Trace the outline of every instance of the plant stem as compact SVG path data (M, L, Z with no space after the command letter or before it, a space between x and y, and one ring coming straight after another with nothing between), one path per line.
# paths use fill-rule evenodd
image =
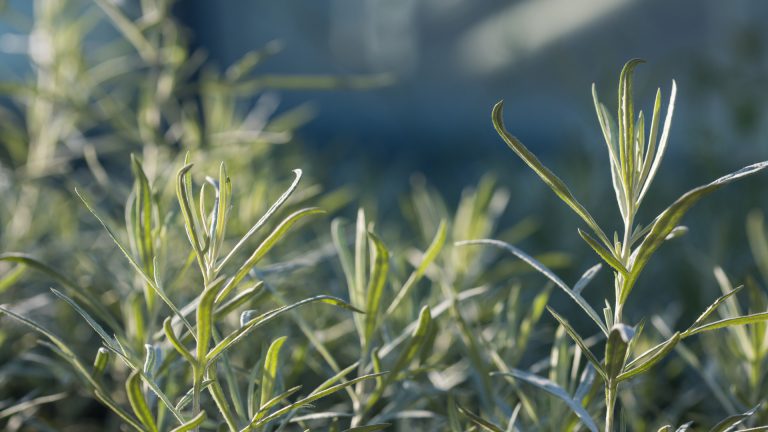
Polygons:
M605 432L614 432L614 417L615 407L617 395L617 385L612 379L606 382L605 390L606 392L606 407L605 428Z
M201 401L202 385L204 377L204 367L201 367L201 365L193 365L193 381L192 404L192 415L193 417L198 415L200 411L201 407ZM196 428L195 427L194 431L196 432L200 429Z

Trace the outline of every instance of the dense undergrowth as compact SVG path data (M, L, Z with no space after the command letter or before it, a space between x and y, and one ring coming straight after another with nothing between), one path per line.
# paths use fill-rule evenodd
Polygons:
M686 233L681 219L697 200L724 185L762 170L767 163L754 164L686 193L650 221L637 216L667 148L676 91L674 83L664 119L660 91L647 118L633 111L632 74L639 61L629 61L620 74L616 119L594 93L595 107L608 151L606 170L618 205L617 233L600 225L563 182L503 127L501 102L493 110L492 121L503 140L581 220L578 233L587 244L579 253L596 252L580 278L568 285L558 273L585 262L529 241L538 229L577 233L542 215L507 227L502 215L526 187L503 186L491 174L465 189L455 204L418 176L401 200L402 218L381 220L352 186L327 191L292 136L307 115L301 106L278 117L273 89L378 85L377 77L270 76L258 74L258 64L278 51L273 44L252 53L221 73L208 65L201 53L190 51L183 28L171 18L169 1L143 0L138 11L122 10L111 2L39 1L29 31L44 42L47 52L30 51L31 80L3 85L8 101L2 111L0 274L0 426L5 430L178 430L289 431L293 430L604 431L768 430L768 341L768 236L759 211L744 217L757 273L733 280L723 268L706 269L723 291L696 320L684 321L686 302L680 298L677 309L653 310L633 289L636 282L666 289L666 283L639 276L658 249ZM114 36L99 49L84 49L95 43L93 28ZM530 255L514 245L532 243Z

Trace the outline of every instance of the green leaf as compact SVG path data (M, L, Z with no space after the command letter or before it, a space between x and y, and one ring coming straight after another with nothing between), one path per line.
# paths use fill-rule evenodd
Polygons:
M382 374L367 374L345 382L340 384L335 385L321 391L311 393L310 395L284 407L261 419L255 422L251 422L244 430L246 432L251 431L256 428L260 427L288 413L315 401L335 393L345 388L367 379L375 378Z
M598 432L597 425L579 401L574 400L565 390L553 382L549 380L527 372L515 369L512 369L508 372L496 372L494 375L510 376L524 381L556 397L564 402L576 415L584 425L592 432Z
M21 253L11 253L0 254L0 261L15 262L32 268L50 277L62 285L71 296L87 306L101 319L117 330L121 328L109 311L102 303L92 300L97 295L81 287L58 271L30 255Z
M594 367L604 380L608 379L605 371L603 368L601 363L591 351L584 341L566 320L549 307L546 308L550 313L563 327L567 333L574 341L578 345L582 352Z
M214 271L218 273L229 260L236 254L238 250L244 246L248 239L260 229L269 219L287 200L295 190L302 176L302 170L298 169L293 170L295 178L289 187L275 202L267 211L249 230L238 242L226 256L218 265Z
M655 156L655 158L650 148L651 144L649 140L649 150L646 154L646 158L644 161L642 176L642 181L643 187L637 198L637 204L641 203L651 184L657 172L665 153L675 106L677 88L674 79L673 82L664 125ZM652 121L652 132L649 138L655 141L656 133L658 126L658 110L660 107L660 92L657 92L657 97L654 109L654 118ZM652 156L653 158L653 163L649 165Z
M237 429L237 421L227 400L222 387L215 375L216 365L210 365L208 374L210 383L211 384L207 387L210 394L229 429L233 431Z
M677 344L681 338L681 334L677 331L671 338L657 345L643 353L635 359L627 364L624 371L617 377L618 381L622 381L649 370L659 361L668 355Z
M139 422L123 409L110 397L102 390L100 385L67 344L57 336L36 322L30 319L18 314L4 306L0 304L0 312L7 314L14 319L31 328L51 341L52 345L49 345L54 351L67 361L94 392L96 398L114 412L129 425L140 431L145 431Z
M423 347L424 340L428 334L432 323L432 318L429 306L423 306L419 314L418 325L406 347L401 351L390 372L387 379L394 379L400 371L407 367L417 354Z
M504 430L499 426L489 421L484 419L459 405L457 405L458 411L463 415L469 419L472 423L480 427L484 430L494 432L504 432Z
M273 397L279 363L279 353L287 337L283 336L273 341L268 350L265 359L262 373L260 399L259 405L260 409Z
M367 298L366 293L366 279L367 271L368 247L369 241L365 213L363 208L358 209L355 229L354 270L354 278L355 282L354 287L356 298L361 302L354 305L363 308L366 303L362 302ZM367 317L357 317L366 321L362 322L363 333L362 334L364 342L365 330L367 321Z
M579 279L573 286L574 293L580 294L583 290L593 279L602 268L602 264L598 263L585 271Z
M452 396L449 392L448 397L448 402L447 406L448 416L448 423L450 427L450 432L465 432L464 427L463 429L459 420L459 413L457 404L455 403L453 395Z
M171 432L188 432L200 427L206 419L206 415L205 411L200 411L196 416L185 423L171 430Z
M620 75L618 94L618 129L620 160L622 168L622 177L628 197L634 196L632 188L632 176L635 171L635 153L633 149L634 140L635 136L634 131L634 113L632 83L632 75L636 67L645 61L641 59L631 59L624 66Z
M209 252L209 262L215 263L218 257L221 246L225 236L230 206L230 200L232 187L231 180L228 175L225 164L222 161L219 171L219 178L216 190L216 197L213 216L211 223L211 231L209 235L211 238L211 246Z
M609 380L614 380L620 375L623 369L629 343L634 335L634 331L630 326L623 324L614 324L608 336L605 351L605 371Z
M355 272L355 263L345 237L341 219L335 218L331 224L331 234L332 240L341 264L343 273L345 277L349 294L351 304L355 305L359 307L364 307L364 293L358 289ZM362 339L364 332L364 317L360 316L354 316L353 321L359 337L361 346L363 343Z
M145 272L143 268L139 264L122 244L115 233L95 211L84 197L80 193L76 188L75 192L89 211L99 222L106 231L115 244L128 260L131 265L149 286L153 288L160 297L184 324L191 333L192 331L192 326L169 298L161 287L157 285L155 280Z
M206 358L208 362L214 361L224 352L245 337L249 333L255 329L273 320L283 314L291 310L310 303L321 302L348 309L356 312L363 313L342 300L335 297L324 295L320 295L297 302L290 305L277 308L251 319L238 329L224 338L209 351Z
M307 208L296 211L287 217L264 239L231 279L226 284L216 298L216 303L221 302L248 274L251 269L280 241L295 223L306 216L324 213L323 210L316 208Z
M0 412L0 420L7 418L27 410L46 404L55 402L67 398L69 395L65 392L54 394L28 399L26 398L16 403L9 406L5 406Z
M325 381L320 385L314 389L314 392L320 391L329 388L339 381L343 381L345 376L354 370L359 367L359 361L353 363L345 368L341 370ZM377 377L377 381L381 378ZM375 373L381 373L380 371Z
M110 349L119 355L124 357L127 355L118 344L115 339L111 336L81 307L73 300L59 291L51 287L51 291L57 296L69 304L88 324L101 338L107 346Z
M152 277L154 274L153 262L154 256L154 248L152 232L152 195L150 185L142 166L138 158L131 154L132 169L135 180L134 185L135 202L134 203L134 212L132 219L133 240L141 262L144 266L145 271ZM149 302L152 297L148 297Z
M183 345L183 344L176 336L172 326L172 321L170 317L164 320L163 327L164 332L168 340L182 357L191 365L195 365L196 361L194 357Z
M458 246L484 244L485 245L491 245L508 251L531 266L557 285L583 309L587 314L598 326L607 337L608 330L596 312L581 295L575 292L556 275L553 272L538 261L521 250L507 243L501 241L490 239L461 241L455 244Z
M377 327L382 296L387 278L389 266L389 253L382 241L373 233L369 231L368 236L373 246L372 251L372 259L373 263L366 293L367 300L366 304L365 329L365 342L369 344Z
M612 252L608 250L601 245L587 233L578 228L578 232L581 237L603 260L621 274L623 275L627 275L628 271L624 265L614 256Z
M733 295L739 292L744 286L740 286L735 288L721 296L712 303L695 321L689 328L690 329L700 326L720 305Z
M224 279L219 278L210 285L204 288L196 312L196 331L197 336L196 357L198 364L202 365L206 364L206 357L211 339L214 325L213 318L213 312L215 299L219 290L218 289Z
M492 116L493 123L496 130L506 143L558 196L562 200L581 217L605 245L610 247L610 242L605 234L587 210L577 201L563 181L559 178L539 161L534 154L529 151L519 140L508 132L505 128L503 120L503 101L500 101L493 107Z
M204 241L200 239L200 234L197 224L197 219L194 214L194 201L189 190L191 182L188 175L189 171L192 167L192 164L187 164L179 170L177 174L176 189L177 196L184 222L186 233L196 255L201 271L206 272L206 264L203 251L204 247Z
M253 420L256 421L262 418L267 415L270 409L286 399L300 390L303 387L300 385L291 388L275 396L261 405L253 417Z
M629 266L631 270L628 276L624 279L620 295L620 303L624 304L634 285L639 275L653 254L665 240L667 236L677 225L680 220L691 207L699 200L708 194L727 184L756 173L768 167L768 160L745 167L740 170L722 177L708 184L696 188L684 194L656 218L651 227L649 232L631 256Z
M425 345L425 340L430 331L432 323L432 319L429 306L424 306L421 310L419 315L418 324L408 343L400 352L387 376L377 386L376 390L368 399L366 406L367 410L372 408L380 399L386 389L394 380L398 378L398 374L410 364L419 352ZM374 349L372 353L374 368L374 372L381 372L378 349Z
M146 402L141 386L141 375L139 371L133 371L126 381L126 389L129 402L134 412L145 427L151 432L156 432L158 429L153 416Z
M608 117L605 107L599 100L596 89L595 82L592 85L592 91L593 101L598 119L608 151L610 158L610 162L612 167L611 171L614 172L613 167L619 167L620 165L618 156L616 154L615 140L613 134L615 132L612 128L613 124L612 119Z
M742 316L724 319L695 327L690 328L682 333L682 338L686 338L698 333L715 330L727 327L733 326L750 324L768 321L768 312L763 312Z
M441 221L436 234L431 243L425 252L419 265L411 274L398 292L395 298L387 309L386 314L388 315L394 312L397 307L410 291L412 287L416 285L422 278L430 264L435 260L444 245L447 234L447 221L444 219Z
M754 415L757 411L763 405L761 403L744 413L730 416L716 424L709 432L725 432L733 430L734 427L740 424L745 420Z
M108 365L110 358L110 351L104 347L100 347L97 351L97 353L94 359L93 367L92 372L92 376L95 378L102 376L106 369Z

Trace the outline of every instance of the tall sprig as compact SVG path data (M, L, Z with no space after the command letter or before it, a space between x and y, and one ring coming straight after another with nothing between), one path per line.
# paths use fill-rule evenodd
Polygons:
M574 196L567 186L515 137L506 130L503 121L503 101L493 107L492 117L494 126L507 145L586 223L592 234L578 229L580 236L614 271L615 297L612 305L606 300L602 318L580 294L580 289L571 288L548 268L516 247L496 240L472 240L459 244L487 244L503 248L529 264L570 296L597 325L607 339L603 359L599 360L585 341L563 317L551 310L554 317L579 347L604 383L605 395L605 432L614 432L615 406L620 382L646 372L654 365L672 351L679 341L698 333L736 325L748 324L768 320L768 312L726 318L713 322L707 322L710 316L734 291L725 294L714 302L688 329L673 334L669 339L638 355L632 355L634 343L642 327L628 325L623 318L623 309L640 274L654 253L665 241L675 236L682 228L678 224L687 211L701 198L726 184L756 173L767 167L768 162L753 164L685 193L644 227L635 223L637 212L658 170L667 146L677 87L673 81L671 95L663 128L657 144L661 106L661 92L657 91L647 143L644 116L641 111L635 118L632 91L632 73L641 60L633 59L626 63L620 75L618 91L618 119L615 123L607 109L598 99L593 85L593 95L600 125L608 148L611 177L624 229L621 239L619 233L614 233L612 243L588 211ZM592 420L584 417L584 412L578 412L579 418L591 430L597 431ZM545 386L539 385L543 390L552 392ZM529 379L535 385L540 381Z

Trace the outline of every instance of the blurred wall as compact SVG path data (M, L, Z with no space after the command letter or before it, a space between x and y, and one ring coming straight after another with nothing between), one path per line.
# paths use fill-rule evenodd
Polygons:
M311 99L319 111L317 117L303 132L316 143L345 142L351 151L393 154L406 151L422 156L424 164L430 155L453 159L489 151L503 154L489 120L490 107L499 99L505 98L508 127L533 147L548 150L599 138L589 87L594 80L603 99L613 107L618 73L625 60L640 56L650 62L639 69L636 90L647 108L657 85L668 96L671 78L678 79L679 109L672 136L673 142L701 127L717 128L728 137L734 128L748 132L738 150L760 146L765 154L768 127L766 106L733 108L739 98L756 99L766 92L768 25L768 2L757 0L687 0L672 2L664 0L324 0L264 2L241 0L214 2L195 0L180 4L180 12L194 30L196 44L207 49L218 64L227 65L246 52L277 38L285 44L285 52L268 62L262 71L343 74L392 72L398 79L392 87L363 91L282 93L286 106ZM600 142L585 145L602 150Z

